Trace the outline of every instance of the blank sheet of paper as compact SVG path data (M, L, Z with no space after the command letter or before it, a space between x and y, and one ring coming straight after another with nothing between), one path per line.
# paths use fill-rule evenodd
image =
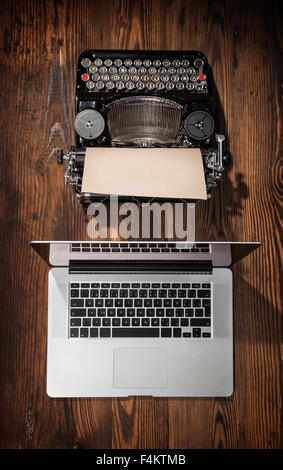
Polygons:
M82 184L82 192L100 194L112 194L124 196L174 198L199 199L207 199L206 188L202 157L200 149L166 148L137 149L131 148L87 148L86 152Z

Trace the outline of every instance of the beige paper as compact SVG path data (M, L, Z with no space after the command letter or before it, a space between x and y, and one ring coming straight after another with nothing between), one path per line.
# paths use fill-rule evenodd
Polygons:
M82 192L87 193L124 195L123 196L201 199L207 199L204 171L201 152L199 149L167 148L136 149L132 148L97 148L87 148L86 152L82 185Z

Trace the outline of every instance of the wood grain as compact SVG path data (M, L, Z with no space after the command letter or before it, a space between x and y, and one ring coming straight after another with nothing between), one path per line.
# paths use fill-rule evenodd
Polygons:
M0 3L1 31L1 186L0 190L1 216L1 411L1 448L278 448L282 447L280 376L281 313L280 282L282 271L282 226L280 215L282 204L282 181L280 177L280 161L282 145L282 44L279 1L212 1L158 0L128 1L111 0L107 2L79 0L67 1L13 1ZM263 241L263 248L234 269L235 393L226 399L157 399L146 397L123 399L50 399L46 394L47 269L27 245L30 239L86 239L86 217L69 189L63 188L63 175L54 158L57 146L67 151L74 141L73 122L76 60L80 52L86 48L123 49L199 49L206 54L211 65L222 108L220 127L229 137L228 143L234 163L210 201L201 203L197 207L197 239Z

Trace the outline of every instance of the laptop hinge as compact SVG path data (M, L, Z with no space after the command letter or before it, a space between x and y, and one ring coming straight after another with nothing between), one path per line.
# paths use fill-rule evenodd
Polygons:
M149 261L137 260L124 260L126 261L114 260L109 261L103 260L84 260L83 262L80 260L70 260L69 270L69 274L100 272L174 272L190 272L200 274L212 274L212 262L207 260L192 261L182 260L178 261L158 260Z

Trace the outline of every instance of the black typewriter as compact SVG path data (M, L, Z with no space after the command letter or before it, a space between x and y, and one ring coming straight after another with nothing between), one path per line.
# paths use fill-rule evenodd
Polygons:
M200 148L202 152L208 195L211 188L217 185L224 170L224 165L229 159L228 151L223 155L222 144L226 137L217 133L217 122L213 110L213 92L211 71L206 58L200 51L134 51L88 50L79 55L76 84L75 148L65 155L59 149L58 162L62 164L65 159L69 163L65 169L65 184L71 184L82 203L87 206L91 203L102 199L101 195L81 193L81 187L86 147L104 146L109 147L175 147Z

